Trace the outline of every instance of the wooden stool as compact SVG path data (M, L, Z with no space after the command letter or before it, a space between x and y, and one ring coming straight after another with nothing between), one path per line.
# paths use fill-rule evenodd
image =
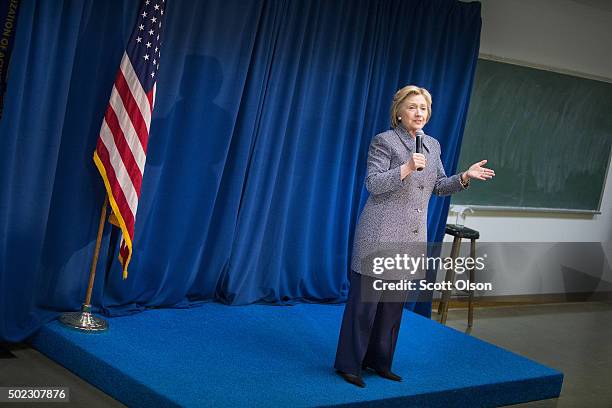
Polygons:
M470 249L470 257L476 259L476 241L479 237L479 232L469 228L452 224L447 224L445 232L454 237L450 256L453 260L453 266L456 258L459 256L461 242L463 238L471 240ZM440 323L445 324L446 322L450 299L453 290L444 290L438 307L438 315L440 315ZM474 290L468 290L468 328L471 328L473 323L473 306ZM456 274L454 268L446 271L445 282L452 281L453 288L456 280ZM474 267L469 269L469 279L470 283L475 283L475 274Z

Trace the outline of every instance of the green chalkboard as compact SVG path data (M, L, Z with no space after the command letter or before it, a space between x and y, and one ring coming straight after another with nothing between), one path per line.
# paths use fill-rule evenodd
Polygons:
M465 169L472 163L485 158L489 160L488 165L496 171L496 178L487 182L473 182L469 190L453 196L452 204L599 211L612 144L612 84L604 82L501 62L479 59L459 161L459 169Z

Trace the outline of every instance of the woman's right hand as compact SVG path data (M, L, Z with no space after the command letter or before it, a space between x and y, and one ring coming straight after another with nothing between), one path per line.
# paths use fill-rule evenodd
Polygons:
M424 168L426 165L426 159L424 155L420 153L414 153L412 156L411 160L408 161L408 165L410 170L413 171L417 170L419 168Z
M415 171L419 168L425 168L427 160L423 154L419 153L414 153L411 158L408 162L401 166L401 178L403 179L410 174Z

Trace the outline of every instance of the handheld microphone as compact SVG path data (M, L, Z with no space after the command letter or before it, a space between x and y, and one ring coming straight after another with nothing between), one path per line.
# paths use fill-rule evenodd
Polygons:
M421 128L416 131L416 153L422 153L423 149L422 144L422 139L424 135L424 133ZM422 171L424 167L419 167L418 166L417 171Z

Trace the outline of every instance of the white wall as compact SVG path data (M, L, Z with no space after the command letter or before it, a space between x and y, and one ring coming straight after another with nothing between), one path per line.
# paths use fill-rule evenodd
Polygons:
M536 67L547 67L554 70L612 82L612 1L602 0L481 0L483 21L480 50L481 56L517 61ZM600 242L605 254L600 268L591 266L575 268L598 279L612 282L610 267L612 263L612 170L609 167L600 215L589 216L535 213L477 212L467 216L465 225L478 230L481 234L480 247L485 249L484 242ZM569 274L545 268L531 268L526 245L526 251L511 252L523 254L525 259L512 261L507 253L505 261L490 263L486 279L493 283L494 290L481 295L510 295L579 292L592 291L593 280L577 278L568 278ZM610 286L602 281L599 290L610 290ZM456 223L455 215L451 212L447 223ZM497 262L504 257L496 256Z
M571 0L482 0L482 25L480 53L488 54L581 73L607 78L612 82L612 2L605 0L596 1L590 0L575 1ZM590 4L601 4L596 7Z

